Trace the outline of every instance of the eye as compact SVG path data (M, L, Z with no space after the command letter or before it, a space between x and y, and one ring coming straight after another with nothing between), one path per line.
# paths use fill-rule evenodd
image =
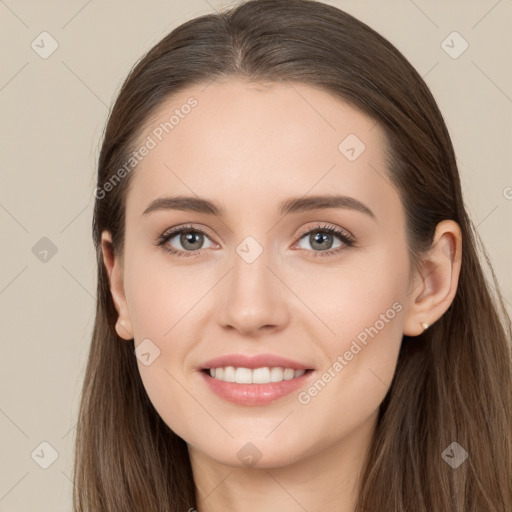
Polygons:
M311 253L313 257L333 255L339 253L348 247L355 245L355 239L351 234L338 228L325 225L319 225L304 232L300 235L299 244L304 238L311 248L298 247ZM207 234L202 230L191 225L188 225L165 232L156 240L156 245L161 246L168 252L174 255L187 257L196 256L201 253L205 239L209 240ZM337 238L342 242L333 248L333 239ZM176 238L175 244L181 245L181 247L175 247L170 243ZM210 248L216 244L211 243Z
M205 232L191 225L172 230L172 231L163 233L157 241L157 246L162 246L165 250L174 255L187 257L192 256L196 256L203 247L204 240L208 238ZM175 243L178 243L181 247L176 248L169 244L175 237L176 239Z
M305 239L312 249L305 248L310 252L313 251L313 257L333 255L339 253L347 247L355 246L355 239L350 233L340 230L342 229L324 225L317 226L301 234L299 242ZM342 242L333 248L333 247L333 238L338 238Z

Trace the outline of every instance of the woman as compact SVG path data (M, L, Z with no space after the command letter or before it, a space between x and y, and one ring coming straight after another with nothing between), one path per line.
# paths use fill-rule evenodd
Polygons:
M476 253L477 236L464 206L454 152L445 123L426 84L396 48L366 25L334 7L307 0L255 0L222 13L193 19L172 31L136 65L122 87L108 121L99 161L93 228L98 261L98 304L77 429L74 503L76 511L281 510L506 512L512 506L511 385L510 322L499 293L494 300Z

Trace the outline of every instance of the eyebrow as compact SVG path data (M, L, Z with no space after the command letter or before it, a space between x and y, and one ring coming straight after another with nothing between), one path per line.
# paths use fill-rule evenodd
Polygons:
M366 214L375 220L376 216L364 203L352 197L340 195L316 195L304 197L291 198L281 203L279 207L279 212L281 216L289 214L309 211L319 209L351 209ZM220 217L224 216L225 212L224 208L219 204L208 199L191 196L175 196L159 198L150 203L144 211L142 215L146 215L152 212L162 210L171 210L190 211L208 214Z

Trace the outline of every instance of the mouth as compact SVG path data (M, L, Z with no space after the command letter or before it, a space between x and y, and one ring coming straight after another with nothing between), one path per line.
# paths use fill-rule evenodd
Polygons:
M199 369L200 373L210 390L219 397L232 403L245 406L264 405L277 400L293 392L311 380L315 370L307 365L295 361L270 354L251 356L240 354L234 354L216 358L206 362Z

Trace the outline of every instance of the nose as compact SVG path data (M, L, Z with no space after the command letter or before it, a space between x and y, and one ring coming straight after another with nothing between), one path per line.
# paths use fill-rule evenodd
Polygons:
M250 264L236 254L234 261L234 267L226 278L224 287L220 290L219 303L217 311L219 325L226 329L234 329L245 336L250 336L282 330L289 321L289 310L288 303L291 293L283 283L283 278L278 276L279 272L269 266L269 262L265 251L254 261Z

